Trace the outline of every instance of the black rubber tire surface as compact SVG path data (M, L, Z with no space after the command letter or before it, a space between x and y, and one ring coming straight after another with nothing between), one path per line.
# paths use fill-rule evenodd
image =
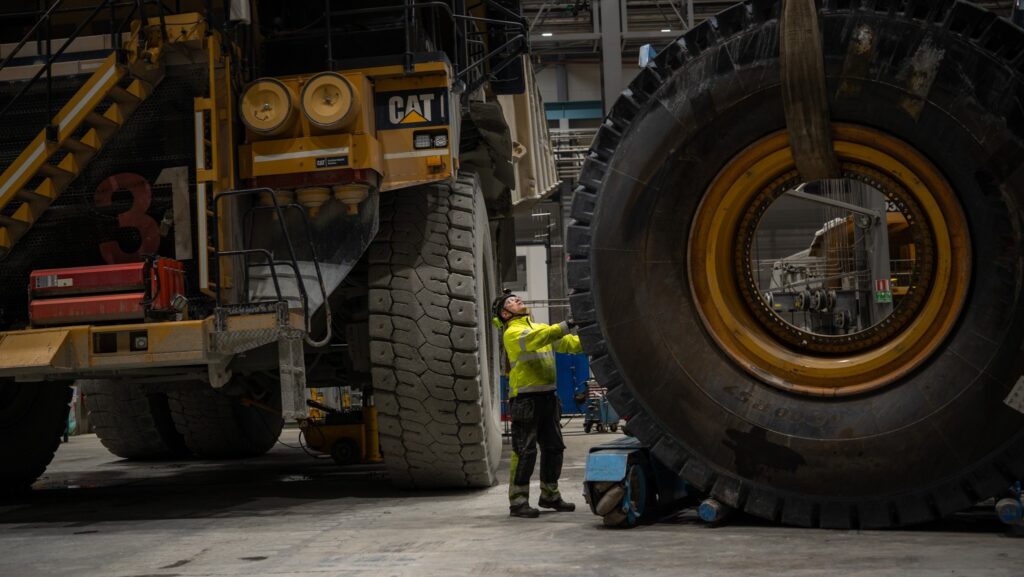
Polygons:
M1002 403L1021 375L1020 349L1024 339L1024 228L1024 32L966 2L910 0L899 2L827 0L819 4L832 120L872 127L908 142L940 168L955 190L967 218L973 251L972 285L957 326L936 353L908 377L874 392L851 398L825 399L787 394L755 379L721 352L700 321L687 278L686 241L698 203L716 173L743 148L785 127L779 82L777 1L758 1L737 5L690 31L656 57L621 96L595 138L574 199L568 241L572 311L594 371L619 414L628 418L629 433L651 446L654 455L698 489L751 514L793 525L843 528L906 525L942 517L998 493L1024 475L1024 416ZM923 90L911 63L923 50L941 59L932 83ZM867 59L848 58L855 37L867 30L876 38ZM844 81L856 85L856 95L839 89Z
M3 441L0 445L0 495L26 490L44 471L53 458L67 424L71 394L69 383L40 382L18 383L0 381L0 437Z
M128 459L148 460L180 458L191 454L180 433L175 429L166 394L161 392L146 391L143 387L129 382L112 380L78 380L77 385L84 395L90 425L104 446L114 455Z
M273 447L280 435L284 422L281 416L255 406L245 406L240 397L227 395L206 385L187 386L168 393L168 400L175 427L182 436L187 447L197 456L203 458L244 458L262 455Z
M496 483L496 469L500 459L501 435L498 423L500 406L497 390L497 336L490 324L488 305L495 292L496 275L485 204L476 175L466 174L453 184L438 183L383 194L381 200L381 230L370 250L369 322L374 399L379 412L381 449L393 483L404 488L488 487Z

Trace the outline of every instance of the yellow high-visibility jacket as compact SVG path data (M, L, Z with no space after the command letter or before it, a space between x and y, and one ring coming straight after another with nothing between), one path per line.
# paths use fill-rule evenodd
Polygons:
M503 334L503 343L511 365L509 377L510 383L510 399L520 394L556 390L555 352L568 353L582 352L579 336L569 334L568 325L564 322L557 325L548 325L531 321L527 315L510 320Z

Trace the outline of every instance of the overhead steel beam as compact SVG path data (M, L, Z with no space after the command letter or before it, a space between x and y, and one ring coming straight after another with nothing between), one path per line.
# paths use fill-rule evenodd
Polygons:
M602 63L602 81L604 108L607 114L623 87L622 68L622 55L621 46L622 28L620 18L620 0L600 0L600 28Z
M642 31L626 32L621 35L624 40L662 41L670 42L676 38L679 31L675 30L671 32L661 32L658 30L652 30L648 31Z
M569 33L567 34L553 34L550 36L543 36L539 34L531 34L530 39L531 44L566 42L597 41L602 39L601 33Z
M788 196L828 206L847 210L851 212L868 216L872 218L877 222L883 218L884 212L884 204L882 210L871 208L861 206L822 196L811 194L804 191L806 183L800 185L796 189L788 190L784 194Z

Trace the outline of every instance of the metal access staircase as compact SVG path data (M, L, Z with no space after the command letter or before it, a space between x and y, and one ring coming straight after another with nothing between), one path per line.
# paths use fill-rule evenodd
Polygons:
M132 27L134 36L125 44L132 47L114 49L63 107L0 175L0 259L5 258L49 207L82 172L86 166L111 139L163 78L163 67L159 57L160 51L144 51L139 43L142 27L137 24ZM5 105L0 118L31 85L45 76L48 83L53 63L75 39L76 34L68 37L57 51L47 54L45 63L17 96ZM0 65L0 72L41 26L38 22L12 53L8 54ZM53 9L61 3L56 2L40 21L50 18Z

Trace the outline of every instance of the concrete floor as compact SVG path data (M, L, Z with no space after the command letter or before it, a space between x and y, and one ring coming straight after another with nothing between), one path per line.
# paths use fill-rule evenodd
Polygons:
M703 526L690 511L662 523L624 531L604 529L580 498L585 448L613 438L611 434L584 435L577 420L566 427L567 450L562 492L580 505L575 513L545 513L536 521L507 517L507 458L500 485L484 491L436 493L400 492L389 487L379 470L343 472L326 459L314 460L298 449L279 445L264 458L226 463L195 461L150 464L121 461L107 453L93 435L75 437L61 449L35 493L17 501L0 501L0 576L99 577L302 575L431 576L515 576L522 575L651 576L804 575L817 577L875 575L925 576L948 575L1021 577L1024 573L1024 539L1010 539L991 513L980 511L930 526L900 531L827 531L771 527L749 519L716 529ZM286 431L281 440L296 445L296 430Z

